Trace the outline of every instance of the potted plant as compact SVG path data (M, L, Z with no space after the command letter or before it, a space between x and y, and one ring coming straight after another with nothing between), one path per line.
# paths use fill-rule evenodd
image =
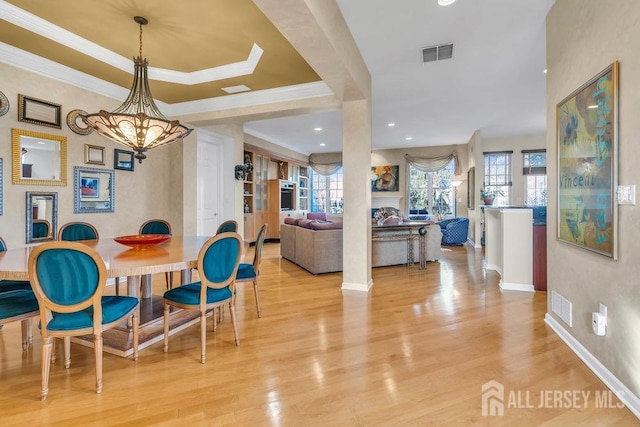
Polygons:
M493 190L485 189L483 186L480 191L480 195L485 205L492 205L496 196L498 195L502 195L502 192L499 190Z

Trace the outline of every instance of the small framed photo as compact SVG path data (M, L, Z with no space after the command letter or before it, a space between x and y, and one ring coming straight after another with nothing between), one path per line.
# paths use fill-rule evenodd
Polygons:
M99 197L99 179L91 177L83 177L81 180L81 197L86 198L95 198Z
M104 156L104 147L97 146L85 144L85 164L105 165Z
M115 149L114 152L114 168L117 169L129 171L134 171L134 152L125 150Z
M18 121L61 129L61 105L34 98L19 94L18 102L19 106L18 111Z

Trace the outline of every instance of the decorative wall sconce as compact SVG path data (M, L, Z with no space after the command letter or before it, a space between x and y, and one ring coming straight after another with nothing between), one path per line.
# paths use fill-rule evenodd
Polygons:
M236 165L235 168L235 179L238 180L246 181L247 179L248 174L253 172L253 165L250 158L245 156L245 163L241 165Z
M248 172L247 167L244 163L243 165L236 165L235 168L235 179L245 181L247 177Z

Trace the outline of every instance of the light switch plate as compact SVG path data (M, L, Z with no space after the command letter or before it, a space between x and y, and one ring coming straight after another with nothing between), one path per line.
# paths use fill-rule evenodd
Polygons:
M636 192L635 185L619 185L617 191L618 204L636 205L636 198L635 194Z

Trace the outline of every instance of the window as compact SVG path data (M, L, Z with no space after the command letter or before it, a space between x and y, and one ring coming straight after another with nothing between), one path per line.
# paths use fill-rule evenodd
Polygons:
M453 161L437 172L423 172L409 164L409 214L419 214L424 213L446 217L452 217L456 216L455 189L451 184L454 178L454 163Z
M324 212L334 214L343 214L343 171L341 167L336 173L327 176L319 174L311 169L310 172L311 212Z
M484 179L483 184L485 191L494 192L496 195L495 200L495 204L500 205L506 205L510 204L510 191L512 183L512 174L511 163L512 151L506 151L502 152L484 152Z
M526 198L525 202L527 205L540 206L546 206L547 202L547 187L546 164L546 150L523 150L523 174L525 177L525 190Z

